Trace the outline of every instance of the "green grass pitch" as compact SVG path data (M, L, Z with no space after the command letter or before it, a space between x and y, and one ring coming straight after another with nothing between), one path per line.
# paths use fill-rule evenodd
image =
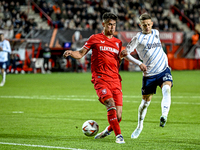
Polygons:
M99 124L100 132L105 129L108 124L106 112L106 108L98 100L98 98L91 82L91 73L63 73L41 74L26 74L22 75L8 74L6 84L0 88L0 150L34 150L57 149L68 149L75 150L79 149L98 150L142 150L146 149L153 150L181 150L200 149L200 117L199 113L200 107L200 71L172 71L174 83L172 90L172 102L166 126L162 129L159 125L159 119L161 115L161 103L162 95L159 86L156 93L153 97L145 118L143 131L137 139L131 139L130 137L137 125L137 115L138 107L141 101L141 96L142 72L120 72L122 79L123 98L124 102L121 126L121 130L125 140L126 144L116 144L114 133L103 139L94 140L94 137L88 137L83 134L81 128L83 123L87 120L93 119Z

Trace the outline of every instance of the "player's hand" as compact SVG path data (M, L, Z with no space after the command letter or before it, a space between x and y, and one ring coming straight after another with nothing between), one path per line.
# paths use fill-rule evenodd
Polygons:
M0 51L3 51L3 49L4 48L0 47Z
M121 51L120 56L122 58L126 56L128 55L126 54L128 54L126 49L125 49Z
M66 57L71 56L72 52L71 50L66 50L63 55L64 58L68 58Z
M147 71L147 69L146 65L142 63L140 66L139 64L139 66L142 72L143 70L143 72Z

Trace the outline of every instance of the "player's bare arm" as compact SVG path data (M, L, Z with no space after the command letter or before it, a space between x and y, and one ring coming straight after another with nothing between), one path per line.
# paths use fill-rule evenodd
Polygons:
M63 55L65 59L66 58L69 56L70 56L76 59L80 59L86 54L88 50L84 48L82 48L78 51L66 50Z

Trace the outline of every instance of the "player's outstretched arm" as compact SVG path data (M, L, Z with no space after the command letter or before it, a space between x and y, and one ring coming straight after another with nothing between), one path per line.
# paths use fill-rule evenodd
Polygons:
M65 59L66 58L69 56L70 56L76 59L80 59L89 51L87 49L83 48L81 48L81 49L77 51L67 50L65 51L63 55Z
M125 58L126 60L133 63L138 65L140 67L141 71L145 72L146 70L147 72L147 68L145 64L144 64L140 61L136 59L129 54L127 54L127 56Z

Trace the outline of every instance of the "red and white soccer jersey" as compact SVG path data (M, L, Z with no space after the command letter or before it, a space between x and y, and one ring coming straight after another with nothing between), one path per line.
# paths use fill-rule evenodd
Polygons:
M118 39L114 37L113 37L110 39L106 37L103 33L98 33L100 34L94 34L91 36L90 37L83 47L89 51L91 49L92 49L91 64L92 79L94 80L94 79L99 77L105 81L120 81L121 79L120 75L119 74L119 68L120 62L119 55L121 51L122 46L122 42Z

